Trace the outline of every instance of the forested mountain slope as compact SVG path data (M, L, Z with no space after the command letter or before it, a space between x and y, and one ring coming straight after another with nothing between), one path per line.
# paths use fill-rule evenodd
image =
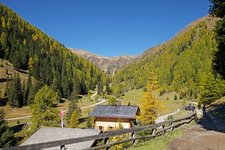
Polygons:
M133 63L129 65L124 69L116 74L114 78L113 83L114 93L118 95L128 90L135 88L137 89L143 87L151 71L155 72L158 76L159 81L161 84L161 90L163 91L167 90L168 91L177 91L184 95L192 96L196 98L199 91L199 87L201 83L208 74L212 73L212 63L213 55L216 50L216 45L215 34L213 30L217 18L211 18L207 16L196 21L187 26L185 29L180 32L172 39L163 44L157 46L149 49L145 52Z
M8 60L12 63L15 69L19 70L21 69L26 70L28 69L32 76L38 80L40 84L47 84L51 86L54 90L59 90L63 97L69 97L74 90L77 93L87 93L89 89L94 89L97 84L107 85L107 78L103 71L94 66L93 64L74 54L70 50L66 49L63 45L47 35L38 29L22 19L17 14L7 7L0 3L0 58Z

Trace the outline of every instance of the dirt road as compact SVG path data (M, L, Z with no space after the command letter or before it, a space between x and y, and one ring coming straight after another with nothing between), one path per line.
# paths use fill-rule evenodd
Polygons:
M94 104L86 106L81 107L82 110L88 108L93 107L100 104L104 103L106 100L107 99L100 99L100 101ZM10 121L14 120L18 120L30 118L33 116L30 115L28 116L21 117L11 118L6 119L4 120ZM67 112L69 110L64 110L64 112Z
M168 150L225 150L225 123L210 113L207 113L207 117L202 117L199 121L197 125L194 125L184 133L184 135L180 137L175 139L171 142L169 143Z

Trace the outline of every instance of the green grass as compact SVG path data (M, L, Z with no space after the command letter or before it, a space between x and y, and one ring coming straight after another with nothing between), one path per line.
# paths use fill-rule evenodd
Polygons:
M129 91L126 93L125 94L121 99L121 103L124 105L127 105L130 101L131 105L138 105L139 107L140 103L140 102L143 97L143 90L141 89L137 89L139 90L133 90Z
M181 100L174 100L174 96L175 94L179 95L178 94L174 92L167 93L163 94L165 95L159 96L159 92L154 92L153 94L160 100L163 106L163 111L162 109L161 115L174 112L175 111L178 109L181 109L183 105L183 101ZM132 90L127 92L121 99L123 105L127 105L129 101L132 104L130 105L135 105L140 106L141 104L141 100L143 99L143 95L144 93L142 89L137 89L139 90Z
M31 122L31 118L25 118L27 119L23 119L15 120L7 121L9 126L14 126L20 124Z
M146 141L138 143L135 145L129 148L129 150L166 150L168 147L171 141L179 137L180 137L185 134L185 132L192 126L197 124L195 123L197 122L193 121L191 123L183 125L180 127L176 129L171 132L167 132L167 133L161 136L159 136L153 139Z
M163 95L159 96L159 92L154 92L155 95L161 100L174 100L174 96L177 95L179 98L179 94L175 93L177 92L172 92L164 93ZM178 100L179 100L179 99L178 98Z
M176 130L172 132L167 133L164 135L160 136L148 141L140 143L130 148L130 150L165 150L167 147L168 143L172 141L174 139L182 135L183 133L181 129L177 129L179 130Z
M78 105L80 107L91 105L97 103L97 101L95 100L93 100L87 96L83 96L80 100L79 98Z
M28 106L27 106L20 108L11 108L11 107L7 105L5 106L1 106L0 109L4 111L5 113L5 117L6 119L11 118L21 117L31 115L31 108Z
M183 105L183 104L182 100L161 100L161 102L163 107L163 111L162 109L161 115L174 112L175 111L178 109L181 109Z

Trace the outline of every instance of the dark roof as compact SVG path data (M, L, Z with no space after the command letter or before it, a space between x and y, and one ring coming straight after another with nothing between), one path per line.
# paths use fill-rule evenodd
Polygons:
M85 129L71 128L67 128L49 127L43 127L34 133L34 134L21 144L22 145L37 144L37 143L54 141L58 140L62 140L72 138L84 137L85 136L97 135L101 132L95 129ZM68 150L72 150L76 149L77 150L90 148L93 145L94 141L85 141L87 142L82 142L73 144L65 145L66 149ZM59 145L58 147L45 148L48 150L52 150L59 149Z
M139 108L136 106L132 106L122 105L118 106L106 105L97 105L89 115L90 116L97 117L101 117L118 118L135 118L136 116L139 112Z

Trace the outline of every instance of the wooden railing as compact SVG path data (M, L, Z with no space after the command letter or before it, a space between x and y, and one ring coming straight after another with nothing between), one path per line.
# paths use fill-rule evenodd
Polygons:
M186 117L179 119L166 121L159 123L146 126L136 127L131 128L107 132L102 134L90 136L75 138L68 139L55 141L47 142L40 143L14 147L8 148L4 148L6 149L19 150L28 150L41 149L45 148L54 147L62 145L67 145L82 142L98 140L104 140L105 144L102 145L89 148L88 150L93 150L106 148L107 149L115 145L116 145L128 142L134 143L136 139L137 140L152 138L163 134L169 131L171 131L175 128L187 123L189 123L196 118L196 114L197 113L193 112ZM132 135L124 139L116 142L110 143L107 142L110 137L118 136L125 135L123 134L127 134ZM138 131L139 133L141 131L151 131L149 135L138 135Z

